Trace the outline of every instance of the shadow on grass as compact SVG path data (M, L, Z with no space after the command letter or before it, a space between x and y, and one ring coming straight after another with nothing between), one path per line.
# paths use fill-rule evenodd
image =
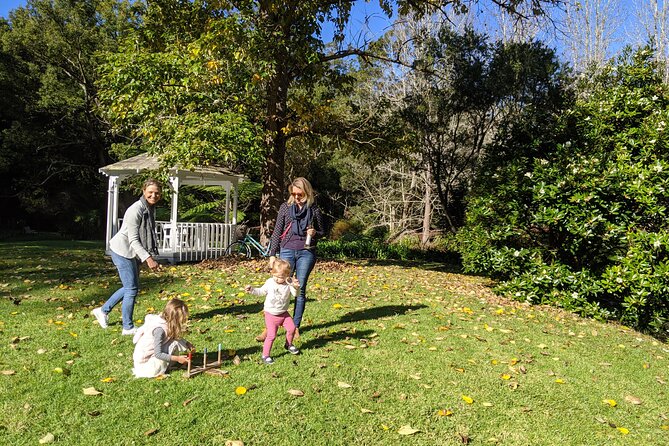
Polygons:
M363 339L368 337L374 332L371 330L359 330L354 333L343 331L318 335L300 345L300 349L305 350L314 350L321 349L331 343L336 343L344 340L357 339ZM272 356L274 359L286 356L294 356L282 348L285 342L285 331L280 330L274 342L272 350ZM236 350L236 355L242 358L260 354L262 351L263 343L258 343L255 345L243 347ZM232 358L224 358L224 362L230 362ZM294 355L296 360L299 358L299 355ZM200 363L203 361L200 358Z
M364 321L405 314L405 313L418 310L423 308L427 308L427 305L389 305L365 309L346 313L336 320L301 328L302 332L317 330L343 324Z

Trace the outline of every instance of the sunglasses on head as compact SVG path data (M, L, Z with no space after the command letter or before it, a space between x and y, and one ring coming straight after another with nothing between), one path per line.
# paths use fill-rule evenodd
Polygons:
M297 193L293 192L291 195L294 197L299 198L303 197L305 195L302 193Z

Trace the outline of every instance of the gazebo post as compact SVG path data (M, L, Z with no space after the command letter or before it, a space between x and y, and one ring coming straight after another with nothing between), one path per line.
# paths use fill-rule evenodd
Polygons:
M105 239L105 250L109 251L109 241L117 231L118 211L118 176L109 176L108 182L107 205L107 215Z
M172 189L171 210L170 223L171 230L170 231L170 247L173 253L175 251L177 244L177 239L178 207L179 183L179 176L170 176L169 179L170 185Z
M239 184L236 180L234 183L233 208L232 209L232 224L235 225L237 224L237 219L238 197L238 184Z

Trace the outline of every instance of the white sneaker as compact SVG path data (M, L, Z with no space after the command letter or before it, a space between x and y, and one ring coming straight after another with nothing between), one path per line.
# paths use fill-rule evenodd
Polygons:
M108 326L107 315L103 312L101 307L99 307L92 310L91 313L97 320L102 329L106 329Z
M123 329L121 334L124 335L133 335L137 332L137 328L135 327L134 327L130 329Z

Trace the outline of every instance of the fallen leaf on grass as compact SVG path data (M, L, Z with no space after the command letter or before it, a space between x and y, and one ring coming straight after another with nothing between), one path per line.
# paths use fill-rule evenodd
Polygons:
M361 408L361 413L374 413L373 411L365 408Z
M288 393L294 396L296 396L300 397L304 396L304 392L300 390L296 389L292 389L288 390Z
M493 407L493 403L489 402L484 402L483 401L482 406L487 407Z
M188 399L184 401L183 400L182 406L184 406L184 407L188 405L193 401L198 398L198 396L194 396L194 397Z
M445 409L441 409L437 411L437 415L441 417L447 417L453 415L453 413L451 410Z
M145 436L152 436L156 434L159 430L158 428L154 428L149 430L144 433Z
M468 404L473 404L473 400L474 401L471 397L464 395L462 395L462 400L466 402Z
M233 359L233 364L237 366L239 366L241 363L241 358L237 355L235 355Z
M238 395L243 395L247 393L247 388L246 388L242 386L238 386L235 390L235 393Z
M629 434L629 430L626 428L622 427L618 427L616 428L621 434L625 435Z
M7 376L16 374L17 373L13 370L4 370L0 373L3 375L7 375Z
M637 405L641 405L642 404L642 400L640 398L630 395L624 397L625 401L631 404Z
M408 435L412 435L417 433L421 431L420 430L412 428L412 427L408 425L404 425L398 430L398 434L407 436Z
M53 442L55 438L53 434L51 433L49 433L47 434L39 440L39 443L42 444L47 444Z
M242 441L238 440L228 440L225 442L225 446L244 446L244 444Z
M617 406L617 402L615 400L611 399L606 399L602 400L603 404L607 404L611 407L615 407Z
M352 386L350 384L343 382L340 381L337 383L338 387L343 388L351 388Z
M93 396L102 395L102 392L101 392L97 390L93 387L86 387L88 388L83 388L83 391L84 395Z
M101 382L108 383L114 382L115 380L115 378L111 377L108 377L101 379Z

